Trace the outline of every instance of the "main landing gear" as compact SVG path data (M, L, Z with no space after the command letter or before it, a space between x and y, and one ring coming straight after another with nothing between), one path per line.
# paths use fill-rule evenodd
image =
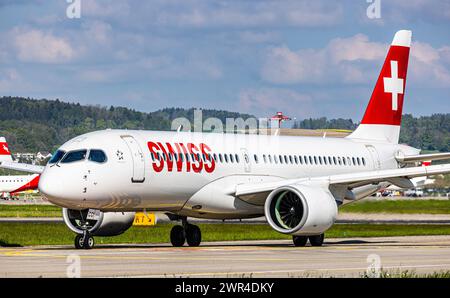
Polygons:
M182 225L177 225L173 227L170 234L170 238L171 242L174 247L179 247L183 246L186 241L189 246L195 247L200 245L201 241L201 231L199 227L193 224L189 224L186 217L182 217Z
M311 246L322 246L324 241L324 234L319 234L321 235L305 236L293 236L293 240L294 246L299 247L304 247L309 239Z

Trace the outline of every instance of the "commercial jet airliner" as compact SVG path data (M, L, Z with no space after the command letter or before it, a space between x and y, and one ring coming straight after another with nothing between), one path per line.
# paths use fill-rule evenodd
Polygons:
M2 166L41 174L39 190L50 202L63 207L63 217L69 228L76 233L75 244L76 248L93 248L95 236L119 235L132 225L134 212L143 210L164 212L173 220L181 221L181 225L174 226L169 236L173 246L198 246L201 241L201 230L187 221L187 217L214 219L238 219L265 216L270 226L278 232L292 235L294 246L304 246L309 242L313 246L323 245L324 234L335 222L339 207L345 203L364 198L389 185L396 185L403 188L413 187L410 178L450 172L450 164L422 167L417 164L424 160L448 159L450 153L419 155L420 150L398 143L412 32L404 30L396 32L361 123L353 133L345 138L326 138L217 133L116 130L103 130L82 135L63 144L44 168L6 164Z
M39 174L35 174L31 175L10 175L0 176L0 193L7 193L11 195L17 194L17 193L29 190L34 190L38 188ZM5 138L0 136L0 162L12 162L12 158L11 153Z

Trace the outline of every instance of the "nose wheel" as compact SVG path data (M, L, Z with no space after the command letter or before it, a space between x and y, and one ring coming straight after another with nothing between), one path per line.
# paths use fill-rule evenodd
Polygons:
M95 242L93 236L92 237L89 233L83 232L85 233L76 235L74 243L76 249L92 249L94 246Z
M182 218L182 225L177 225L173 227L170 234L170 238L171 242L174 247L179 247L183 246L185 242L192 247L196 247L200 245L201 241L201 231L199 227L195 225L191 224L187 222L186 218Z

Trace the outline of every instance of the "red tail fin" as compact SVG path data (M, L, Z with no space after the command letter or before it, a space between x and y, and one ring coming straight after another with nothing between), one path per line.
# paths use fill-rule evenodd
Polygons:
M0 162L5 161L12 161L11 153L9 149L8 145L5 138L4 137L0 137Z
M401 30L396 33L387 55L371 97L360 126L350 137L355 138L385 140L391 142L398 142L398 137L402 114L406 82L408 64L412 32L405 30Z

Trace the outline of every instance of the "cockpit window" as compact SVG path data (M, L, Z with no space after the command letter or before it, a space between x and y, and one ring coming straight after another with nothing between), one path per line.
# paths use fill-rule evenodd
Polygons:
M103 163L106 162L107 158L105 153L101 150L93 149L91 151L90 149L89 158L87 158L91 161L99 163Z
M50 159L48 163L50 164L54 164L60 161L63 156L64 156L65 152L66 151L61 150L57 150L53 155L51 159Z
M87 154L87 150L75 150L77 151L72 151L67 153L61 161L61 163L73 163L71 162L81 161L85 159Z

